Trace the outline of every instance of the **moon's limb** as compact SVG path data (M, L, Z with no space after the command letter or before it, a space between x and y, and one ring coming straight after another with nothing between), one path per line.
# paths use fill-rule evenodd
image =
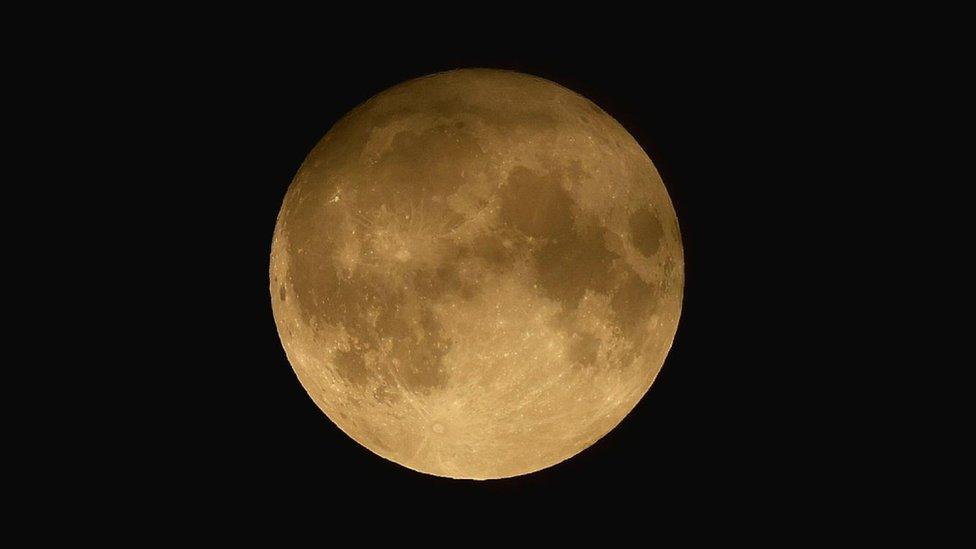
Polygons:
M409 81L375 96L342 119L309 154L286 195L275 230L271 259L272 305L283 345L300 381L320 408L347 434L377 454L418 471L457 478L498 478L533 472L567 459L599 439L624 418L649 388L671 346L680 313L683 285L683 256L677 220L666 189L649 158L626 130L593 103L549 81L517 73L489 70L459 70Z

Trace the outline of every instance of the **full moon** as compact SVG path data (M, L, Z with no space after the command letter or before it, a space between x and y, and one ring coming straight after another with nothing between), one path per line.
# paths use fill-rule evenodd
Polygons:
M468 68L406 81L373 97L340 120L310 152L289 187L278 216L270 257L270 287L275 323L290 364L310 397L343 432L376 454L416 471L452 478L493 479L532 473L574 456L613 429L638 403L660 371L675 334L682 304L684 265L678 222L666 188L650 159L631 135L595 103L550 81L514 72Z

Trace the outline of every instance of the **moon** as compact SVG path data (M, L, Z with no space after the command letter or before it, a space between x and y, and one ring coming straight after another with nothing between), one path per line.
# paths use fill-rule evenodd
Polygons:
M279 212L271 249L270 281L273 315L288 360L309 396L339 428L370 451L415 471L452 478L491 479L528 474L564 461L596 442L623 420L650 388L672 344L681 311L684 276L683 253L677 218L665 186L650 159L627 130L593 102L551 81L516 72L467 68L414 79L375 95L341 119L308 155L291 184Z

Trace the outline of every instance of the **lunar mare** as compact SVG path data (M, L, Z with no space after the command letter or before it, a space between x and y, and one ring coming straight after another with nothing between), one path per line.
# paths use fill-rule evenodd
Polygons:
M531 473L570 458L605 435L632 410L652 384L672 344L680 313L683 288L683 255L677 219L667 192L649 157L621 125L590 101L550 81L514 72L473 69L442 73L405 82L373 97L338 122L309 154L286 193L274 232L270 268L272 306L280 338L294 371L312 399L345 433L378 455L415 470L452 478L491 479Z

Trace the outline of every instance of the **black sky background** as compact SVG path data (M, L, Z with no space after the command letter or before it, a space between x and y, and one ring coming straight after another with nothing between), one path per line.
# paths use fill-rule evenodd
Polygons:
M849 540L852 530L898 536L922 525L926 543L966 509L954 502L966 493L965 424L967 353L953 347L968 325L936 309L966 305L966 284L954 284L968 253L966 187L966 117L966 19L950 11L895 6L624 4L506 5L470 3L439 6L330 3L283 5L261 3L226 6L18 6L11 11L4 68L11 175L6 178L8 335L5 368L8 522L31 537L170 539L182 546L243 535L250 544L280 546L289 534L308 536L317 544L373 543L385 533L401 544L470 544L499 533L505 546L528 544L522 530L540 530L547 546L561 533L582 544L596 532L601 545L670 541L661 531L676 526L682 539L747 532L751 538ZM340 432L307 396L288 364L272 318L268 273L271 239L282 198L305 156L341 116L373 95L410 78L465 67L507 68L547 78L591 99L627 128L654 162L672 198L683 238L686 281L682 314L672 350L651 390L619 426L582 453L548 470L500 481L456 481L416 473L376 456ZM939 517L933 529L918 519L927 511Z
M160 127L168 142L165 155L152 155L161 180L165 181L166 234L159 247L172 261L144 268L167 272L165 307L175 324L150 336L162 367L153 400L136 407L133 419L157 429L141 451L162 458L161 466L143 472L162 485L173 484L189 500L211 504L262 501L403 499L457 501L609 501L632 495L643 502L693 506L705 501L730 503L741 493L761 494L770 501L815 484L823 469L806 408L814 351L797 342L804 330L795 319L795 310L818 306L796 275L811 267L797 254L796 213L810 198L796 129L818 116L806 93L815 83L796 68L804 59L748 42L712 46L676 41L665 50L638 41L623 53L590 47L533 49L525 47L433 48L428 51L324 54L308 44L275 48L209 47L164 74L141 83L163 91L137 124ZM671 196L681 228L686 262L685 300L674 345L654 386L619 426L586 451L558 465L530 475L488 482L458 481L416 473L378 457L343 434L313 403L294 376L279 341L271 311L268 275L270 244L280 203L304 156L341 116L376 93L410 78L466 66L517 70L550 79L594 101L630 131L654 162Z

